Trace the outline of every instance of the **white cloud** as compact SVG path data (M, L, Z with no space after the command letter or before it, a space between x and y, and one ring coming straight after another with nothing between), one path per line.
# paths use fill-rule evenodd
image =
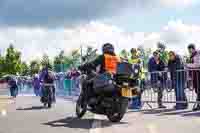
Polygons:
M189 43L194 43L198 46L196 47L200 47L200 42L199 38L200 32L200 25L192 25L184 24L181 20L177 20L175 21L169 21L167 25L165 26L164 27L161 31L157 33L153 33L150 37L150 41L151 41L155 44L156 41L161 41L165 42L168 48L176 51L181 54L186 52L187 49L186 48Z
M192 6L196 4L198 4L199 0L160 0L160 3L165 6L170 7L187 7Z
M175 21L171 21L158 32L149 33L139 32L131 33L133 32L127 32L117 27L105 24L98 22L92 22L88 24L84 25L80 25L74 28L68 28L49 30L51 29L35 28L10 28L0 29L0 46L4 51L10 42L14 43L17 48L23 53L23 60L30 60L34 59L39 58L45 53L52 57L56 55L61 50L65 50L67 54L72 48L79 48L81 44L88 44L100 49L103 43L110 42L114 44L118 53L123 48L128 49L138 46L138 45L142 44L146 47L151 48L155 48L158 41L162 41L166 43L168 48L181 52L186 50L186 44L193 42L200 45L199 37L200 31L200 26L196 25L188 25L179 20Z
M19 49L23 54L23 60L30 60L41 57L45 53L52 57L56 55L59 51L63 49L67 52L74 48L79 48L81 44L86 45L91 45L100 49L103 43L110 42L114 44L117 50L124 48L129 48L133 47L138 44L142 41L144 37L144 33L128 33L117 27L108 25L98 22L92 22L85 25L80 25L74 28L70 28L56 29L52 30L39 28L10 28L0 29L0 43L1 47L4 51L8 46L10 42L14 43L15 47Z

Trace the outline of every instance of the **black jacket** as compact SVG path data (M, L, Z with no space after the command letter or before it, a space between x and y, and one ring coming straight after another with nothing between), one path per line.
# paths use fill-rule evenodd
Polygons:
M172 79L173 86L177 84L178 83L184 84L185 82L186 73L184 71L184 67L183 63L178 55L176 55L176 57L174 61L171 61L171 59L168 63L168 69L170 73L171 81Z
M82 68L85 69L83 68L90 69L96 70L96 69L100 64L100 73L104 73L106 71L105 68L105 58L104 54L100 55L99 55L95 60L84 65L83 66ZM106 53L114 56L117 56L113 53Z
M150 59L148 63L148 71L151 72L151 81L152 83L156 83L158 80L163 81L166 79L166 73L161 73L161 75L159 75L159 71L164 71L165 69L165 65L163 61L161 59L160 62L158 65L153 57L151 58Z

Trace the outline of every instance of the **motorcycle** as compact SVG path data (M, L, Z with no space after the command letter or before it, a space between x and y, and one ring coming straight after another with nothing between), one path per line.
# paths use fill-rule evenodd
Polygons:
M125 62L118 64L117 74L113 75L109 73L99 74L101 75L95 75L88 65L84 65L80 67L82 83L81 84L81 91L78 99L76 103L76 114L78 118L82 118L87 111L89 111L96 114L106 115L108 119L112 122L119 122L124 116L127 110L130 101L133 97L137 96L140 92L137 81L139 76L140 67L138 66L133 65L126 62ZM88 94L92 92L92 95L88 95Z
M50 107L52 107L53 99L53 89L54 85L52 84L43 83L42 88L42 93L41 102L43 103L44 107L52 108Z

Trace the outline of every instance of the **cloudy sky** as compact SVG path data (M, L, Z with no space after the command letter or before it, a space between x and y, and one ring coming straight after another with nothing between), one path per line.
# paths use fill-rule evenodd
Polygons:
M161 41L166 43L168 47L181 53L185 51L187 44L191 42L196 43L199 47L200 41L199 37L200 33L200 19L199 15L200 7L200 0L0 0L0 50L2 54L11 42L13 43L17 49L21 50L23 54L23 60L30 60L39 58L45 53L52 57L56 55L59 51L63 49L67 52L74 48L80 47L80 44L84 45L88 44L100 49L101 45L106 42L110 42L113 43L118 51L124 48L128 49L142 44L146 47L156 47L156 42Z

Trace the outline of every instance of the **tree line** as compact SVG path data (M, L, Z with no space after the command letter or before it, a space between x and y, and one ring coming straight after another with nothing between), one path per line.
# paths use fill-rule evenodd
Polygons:
M22 53L15 48L13 44L10 44L6 51L4 55L0 55L0 77L8 74L24 76L33 76L33 75L38 73L43 67L48 66L48 68L54 71L58 72L62 72L67 70L70 68L79 66L82 63L89 61L93 59L97 56L97 50L90 46L87 46L85 50L78 48L80 49L75 49L71 50L67 55L63 50L59 52L59 54L52 59L50 59L48 55L46 54L45 53L41 59L31 60L30 62L24 61L22 61ZM141 58L143 59L144 64L147 64L148 60L148 59L151 55L151 49L145 49L141 47L138 48L141 54ZM130 52L124 49L120 51L120 56L126 57L129 56Z
M13 44L10 44L6 51L4 55L0 55L0 77L1 77L5 75L10 75L29 76L33 76L33 75L38 73L43 67L48 66L49 69L59 72L70 68L75 67L81 64L83 58L86 59L96 56L96 53L93 47L88 46L86 50L82 53L80 49L73 49L67 56L63 50L56 56L52 59L51 60L47 54L44 54L42 58L41 59L33 60L29 62L25 61L22 61L22 53L15 48ZM62 65L65 65L65 69L62 68Z

